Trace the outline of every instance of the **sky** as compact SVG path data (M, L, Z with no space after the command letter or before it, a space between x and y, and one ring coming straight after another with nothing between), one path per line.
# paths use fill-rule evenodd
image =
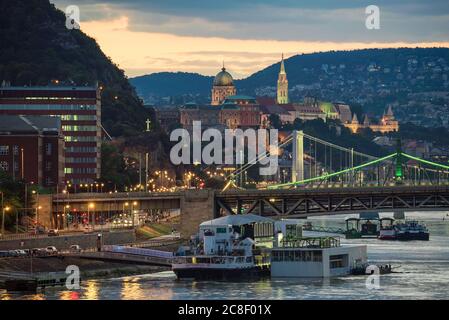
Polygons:
M49 0L64 12L68 5L77 5L80 10L80 25L83 32L96 39L103 51L130 77L164 71L174 71L195 72L206 75L213 75L220 71L223 62L234 78L244 78L280 60L281 54L288 57L298 54L334 50L345 50L365 48L449 46L449 0L370 0L220 0L130 0L126 1L110 0L99 1L85 0ZM368 5L376 5L379 9L379 29L367 29L365 21L370 16L365 10Z

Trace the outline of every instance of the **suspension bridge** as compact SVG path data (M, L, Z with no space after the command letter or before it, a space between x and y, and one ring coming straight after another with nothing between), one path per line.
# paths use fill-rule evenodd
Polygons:
M216 196L216 215L229 214L256 213L261 215L301 217L369 211L430 211L449 210L449 166L417 157L403 152L399 140L395 152L378 157L340 146L306 134L301 131L296 131L283 140L279 146L280 150L291 144L291 161L288 168L280 166L276 175L267 178L265 183L260 183L258 188L245 188L246 172L259 161L269 156L269 151L239 167L231 174L222 192Z
M282 157L280 160L277 174L271 177L267 177L265 183L259 183L258 189L296 189L346 187L425 186L434 186L449 185L449 165L437 163L402 152L399 140L395 152L379 157L356 151L352 148L343 147L306 134L301 131L295 131L283 140L275 152L289 155L292 160L287 160L287 166L282 166ZM271 154L269 150L238 168L228 176L228 181L222 191L232 189L244 189L248 179L247 171ZM289 145L292 149L291 153L285 151Z

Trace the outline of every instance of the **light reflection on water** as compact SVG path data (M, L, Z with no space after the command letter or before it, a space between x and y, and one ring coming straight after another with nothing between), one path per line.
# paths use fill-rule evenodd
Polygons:
M430 242L415 241L407 242L383 241L372 239L342 239L342 243L367 244L369 260L375 263L391 263L400 273L381 275L379 290L368 290L365 285L365 277L353 276L325 279L270 279L251 282L178 281L171 271L154 274L97 280L88 280L83 282L80 290L69 291L58 288L48 288L42 293L31 295L10 294L0 292L0 299L58 299L67 300L90 299L208 299L319 299L449 299L447 287L449 283L449 217L444 213L407 213L408 218L415 218L426 223L431 233ZM312 218L314 225L344 227L344 216Z

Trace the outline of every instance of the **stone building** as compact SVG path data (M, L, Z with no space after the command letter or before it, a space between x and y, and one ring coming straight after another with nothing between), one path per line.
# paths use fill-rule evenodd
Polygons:
M213 83L212 91L211 96L211 105L217 106L222 104L224 100L228 97L236 94L236 89L233 83L233 79L230 73L228 73L223 64L223 67L219 73L215 77Z

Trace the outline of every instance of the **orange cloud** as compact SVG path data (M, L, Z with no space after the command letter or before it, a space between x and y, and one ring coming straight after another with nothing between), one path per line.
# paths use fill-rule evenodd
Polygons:
M418 43L396 42L323 42L301 41L253 40L229 39L217 37L203 37L181 36L163 33L133 31L128 28L129 17L123 16L117 19L85 22L81 24L81 30L96 39L103 51L124 70L129 77L161 71L175 71L196 72L207 75L214 75L220 68L223 60L235 78L246 77L259 70L278 61L282 51L287 57L295 54L334 50L347 50L367 48L416 47L449 47L449 42L428 42Z

